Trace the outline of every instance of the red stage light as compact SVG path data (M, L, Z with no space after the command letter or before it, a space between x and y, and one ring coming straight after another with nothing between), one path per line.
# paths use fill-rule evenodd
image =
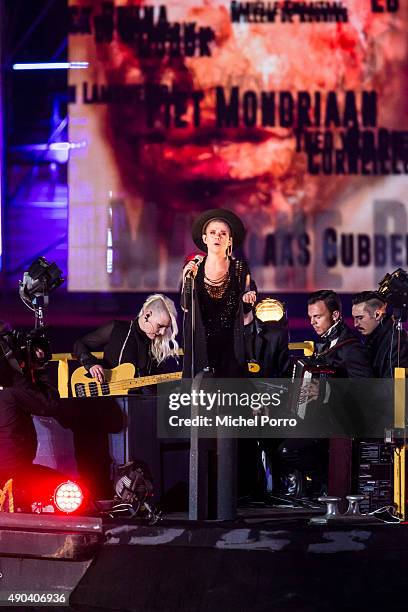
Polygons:
M71 513L77 511L81 506L84 499L84 495L81 488L77 483L71 481L67 481L58 485L55 490L53 498L54 503L57 509L66 513Z

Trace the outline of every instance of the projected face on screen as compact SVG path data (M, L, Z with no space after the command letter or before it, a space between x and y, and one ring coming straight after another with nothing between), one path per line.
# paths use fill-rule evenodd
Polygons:
M171 0L165 1L115 0L115 30L112 42L93 42L90 53L96 61L85 78L112 86L128 85L125 101L123 91L98 114L101 107L95 104L86 107L87 112L96 114L96 126L120 181L119 196L123 197L133 242L138 237L158 246L154 267L173 258L175 270L188 243L191 220L201 209L221 207L230 208L240 215L248 227L249 240L258 266L268 266L265 256L267 234L276 231L278 215L290 220L323 210L338 210L342 193L353 194L363 186L375 184L382 176L335 172L326 173L321 165L315 175L309 170L307 154L299 145L296 130L302 117L309 117L311 130L324 132L328 97L333 96L338 107L340 125L336 127L332 112L328 130L335 134L346 126L342 125L347 93L352 92L360 129L362 125L364 92L376 92L375 126L395 130L408 129L408 112L402 93L408 90L406 24L408 16L406 6L395 13L374 13L370 1L344 0L341 4L349 11L345 23L302 22L297 15L290 23L277 16L275 20L259 22L234 22L232 8L240 5L223 0ZM283 287L312 289L320 270L308 264L314 253L313 231L308 227L304 230L309 237L309 256L298 260L308 274L315 276ZM137 35L149 10L158 40L149 57L140 50L146 39ZM164 8L172 31L160 57L160 22ZM132 249L132 266L146 266L141 254L144 244ZM94 14L103 15L103 1L92 4ZM181 230L174 220L185 214L187 219ZM69 0L77 6L88 6L88 0ZM294 104L289 121L287 104L290 97ZM123 10L135 12L119 23ZM264 287L273 285L268 269ZM174 57L168 49L180 49L180 57ZM81 36L75 36L74 43L81 44ZM280 94L287 96L282 106ZM263 114L266 99L268 111ZM276 270L282 264L276 259Z
M134 104L110 104L109 109L109 129L118 163L127 189L164 204L166 208L186 209L229 205L248 210L265 207L272 211L300 205L306 210L327 205L342 179L306 176L305 155L297 153L293 127L259 125L262 92L324 92L334 91L340 95L349 90L356 91L357 104L361 90L379 91L378 124L397 127L405 110L399 99L401 85L403 49L402 35L386 15L377 16L370 12L369 3L350 0L344 3L349 9L348 23L265 23L231 23L230 3L171 0L165 3L169 22L196 23L196 29L210 27L215 39L209 42L210 57L200 56L197 49L193 57L141 58L134 45L120 42L99 48L105 62L108 81L138 85L150 83L160 84L186 92L201 91L199 127L194 126L194 103L190 98L180 118L187 123L186 127L175 127L175 108L171 104L157 113L153 129L147 129L144 111L135 112ZM243 120L238 127L216 127L216 87L222 87L226 103L230 103L231 87L239 87L241 118L245 91L255 92L258 102L258 122L249 128ZM159 2L148 2L157 8L153 18L158 19Z

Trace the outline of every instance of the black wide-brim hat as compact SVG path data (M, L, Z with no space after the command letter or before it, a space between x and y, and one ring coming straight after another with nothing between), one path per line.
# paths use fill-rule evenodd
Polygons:
M233 249L240 246L244 240L246 232L246 230L241 219L236 214L229 210L225 209L213 209L203 212L194 222L192 228L192 238L197 247L204 251L207 251L207 247L203 241L201 236L205 233L205 229L209 222L215 220L219 220L225 222L230 227L232 238L232 243Z

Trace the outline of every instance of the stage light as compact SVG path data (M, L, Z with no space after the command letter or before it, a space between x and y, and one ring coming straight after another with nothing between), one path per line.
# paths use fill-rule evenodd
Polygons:
M53 501L56 508L60 511L66 513L72 513L78 510L81 506L84 500L84 496L81 487L76 483L72 481L67 481L58 485L55 490L53 497Z
M31 63L17 63L12 66L13 70L45 70L78 69L85 69L89 67L89 62L81 62L53 62Z
M61 271L55 263L50 263L43 257L39 257L29 267L28 271L24 272L23 279L19 284L19 290L20 296L24 301L28 301L34 304L39 297L47 296L64 282Z
M57 142L55 143L50 143L48 147L50 149L48 150L61 151L65 151L71 149L69 148L73 148L69 142Z
M282 323L285 318L285 307L283 303L276 299L270 298L265 298L255 306L255 316L263 323Z
M49 150L56 151L66 151L74 149L84 148L88 145L86 141L82 141L80 142L54 142L47 145L46 146Z

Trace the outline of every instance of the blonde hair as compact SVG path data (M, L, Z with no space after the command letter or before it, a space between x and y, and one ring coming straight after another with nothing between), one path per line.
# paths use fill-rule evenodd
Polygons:
M145 301L140 311L138 316L142 315L148 310L152 310L152 312L165 312L170 316L171 325L163 335L157 336L151 341L151 352L153 357L159 364L172 356L177 358L179 346L176 337L178 332L177 317L177 312L174 302L169 298L162 294L151 294Z

